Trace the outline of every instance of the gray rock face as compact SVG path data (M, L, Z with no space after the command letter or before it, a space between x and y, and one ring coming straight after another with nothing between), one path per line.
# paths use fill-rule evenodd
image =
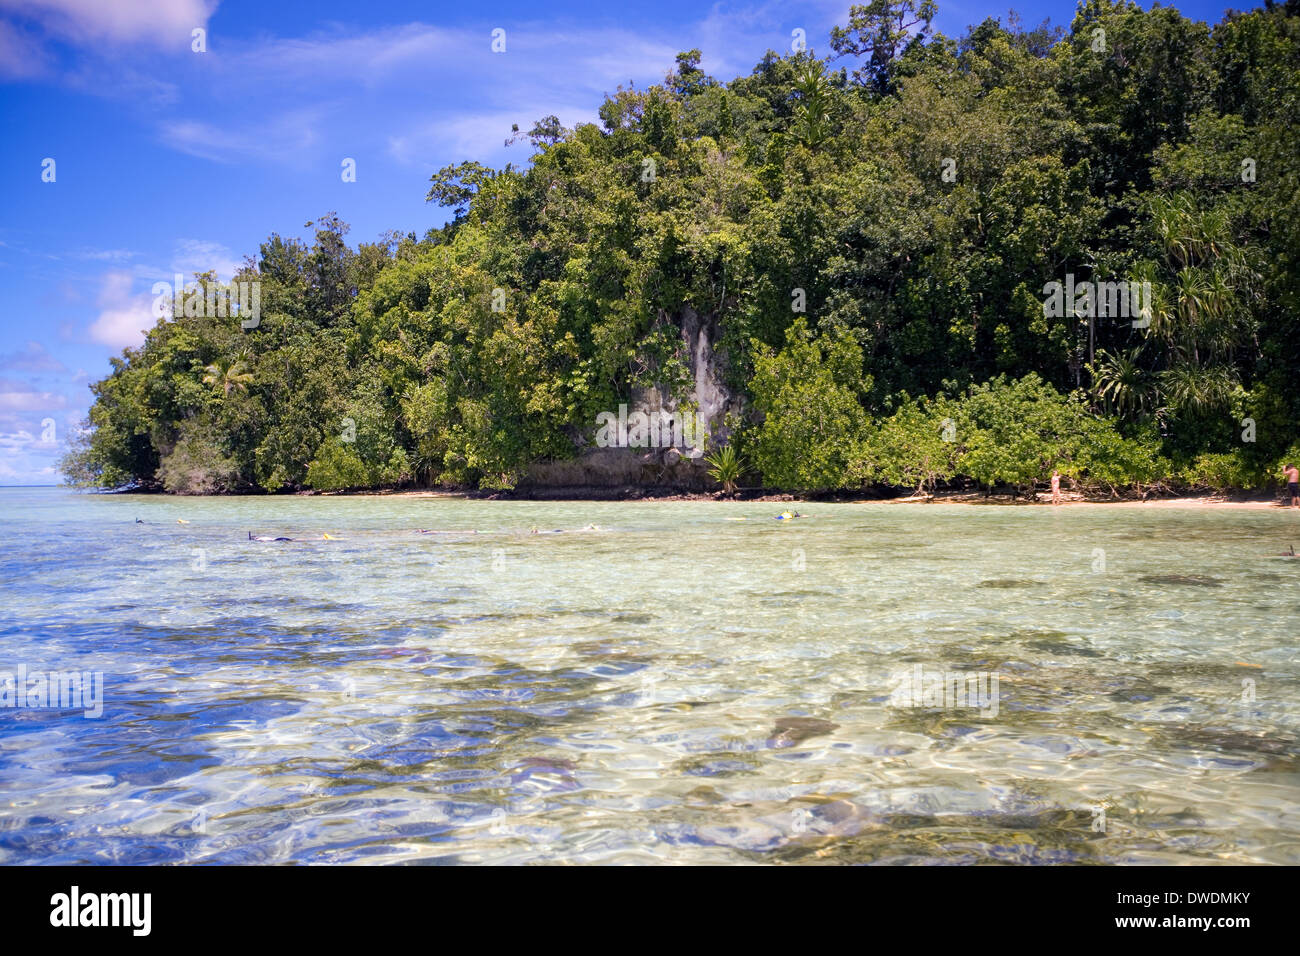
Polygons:
M703 461L704 446L715 447L730 440L726 417L742 412L741 400L725 386L726 356L715 348L720 331L714 318L685 307L675 318L689 362L693 383L687 399L698 409L699 431L693 448L688 440L675 445L668 438L640 447L601 447L596 443L597 423L592 421L575 440L576 456L573 460L539 462L530 467L522 484L537 487L592 486L672 487L692 491L710 490L714 487ZM659 386L650 388L634 390L626 403L626 420L636 415L677 415L680 403ZM612 416L619 415L619 409L608 409Z
M706 420L719 443L725 443L728 436L720 433L724 428L723 423L727 413L740 412L740 402L724 385L725 366L726 357L714 349L719 330L712 317L702 317L687 307L678 319L690 357L694 382L693 398L702 417Z

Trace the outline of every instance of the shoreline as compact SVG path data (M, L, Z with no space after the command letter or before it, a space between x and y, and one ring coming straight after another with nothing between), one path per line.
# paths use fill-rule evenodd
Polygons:
M575 488L524 489L511 491L446 490L438 489L406 490L377 490L349 492L298 492L300 496L341 497L388 497L501 501L573 502L707 502L729 503L878 504L903 505L954 504L976 507L1086 507L1111 508L1269 510L1292 510L1281 496L1262 494L1225 494L1177 495L1155 498L1087 497L1077 493L1064 494L1060 505L1052 506L1049 492L1037 492L1032 500L1007 494L986 495L982 492L946 491L926 496L837 495L803 496L786 493L739 492L732 494L632 488L596 488L583 486Z
M802 504L881 504L900 505L955 504L978 507L1080 507L1174 509L1293 510L1284 495L1268 492L1188 493L1146 497L1097 495L1092 497L1076 492L1063 492L1061 505L1052 506L1049 492L1042 491L1029 498L1006 492L989 494L961 489L947 489L924 495L877 492L837 492L807 495L742 488L733 493L684 491L675 488L585 485L581 486L534 486L505 490L455 489L375 489L340 491L304 490L286 493L285 497L380 497L477 500L484 501L593 502L692 502ZM161 491L132 489L76 489L66 485L41 486L109 495L136 494L178 499L197 497L225 498L280 497L273 494L227 494L204 496L178 495Z

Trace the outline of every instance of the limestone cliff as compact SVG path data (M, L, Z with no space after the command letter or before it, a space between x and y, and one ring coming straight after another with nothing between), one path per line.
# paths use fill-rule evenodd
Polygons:
M727 418L741 414L741 400L726 387L726 355L716 348L719 330L713 316L699 314L687 307L674 317L689 364L693 381L687 401L681 404L660 387L634 390L628 399L625 418L686 414L687 410L678 406L694 404L700 426L694 442L646 441L639 448L635 432L626 444L600 448L595 439L598 430L596 421L575 438L576 455L572 460L537 462L528 471L520 486L639 486L672 487L695 491L714 488L702 459L706 450L728 442ZM617 416L620 410L609 409L610 416Z

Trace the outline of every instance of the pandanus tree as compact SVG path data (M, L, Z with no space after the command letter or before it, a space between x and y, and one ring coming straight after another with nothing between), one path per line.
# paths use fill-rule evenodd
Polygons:
M709 472L711 478L722 485L725 493L730 494L736 490L737 484L744 469L744 465L733 445L729 444L706 456L705 460L710 467Z
M1092 395L1110 412L1126 419L1134 419L1147 413L1152 403L1153 393L1152 383L1147 372L1140 361L1143 348L1139 347L1110 354L1105 349L1099 352L1095 362L1089 367L1093 380Z
M1238 380L1232 369L1221 365L1204 367L1190 362L1182 362L1158 374L1160 389L1169 407L1173 410L1196 415L1205 415L1215 410L1228 407Z
M1257 277L1249 266L1246 251L1234 241L1230 222L1222 210L1201 208L1188 194L1181 193L1154 197L1149 202L1152 229L1164 262L1140 265L1135 277L1150 281L1153 292L1146 338L1157 347L1151 354L1156 361L1156 382L1170 411L1202 415L1227 406L1239 377L1235 362L1238 350L1254 339L1254 322L1250 308ZM1115 398L1118 378L1133 378L1134 370L1110 361L1096 365L1100 379L1094 379L1094 394Z
M819 146L830 136L832 90L822 62L810 59L796 72L795 87L799 99L795 114L795 130L801 141L810 149Z

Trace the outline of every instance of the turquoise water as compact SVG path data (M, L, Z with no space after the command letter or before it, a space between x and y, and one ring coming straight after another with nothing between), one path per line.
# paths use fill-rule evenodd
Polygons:
M1300 513L1256 511L860 504L801 504L809 519L776 523L773 503L538 503L402 497L193 499L79 494L57 489L0 489L0 671L102 673L102 716L53 706L0 708L0 863L517 862L640 863L1300 863L1300 651L1300 561L1276 556L1300 536ZM984 675L982 706L912 690L918 665L923 675ZM248 531L305 540L250 543Z

